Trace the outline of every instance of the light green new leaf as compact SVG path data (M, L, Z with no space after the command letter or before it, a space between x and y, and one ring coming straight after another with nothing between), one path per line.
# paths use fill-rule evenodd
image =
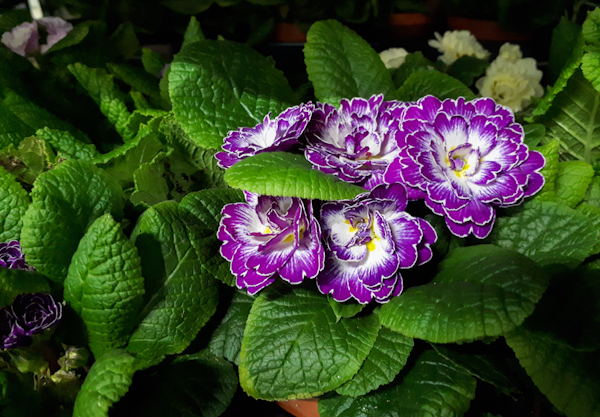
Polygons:
M38 292L50 292L50 286L48 280L43 276L35 272L15 269L11 269L0 267L0 307L11 305L15 297L20 294Z
M107 71L101 68L91 68L79 63L67 66L69 70L100 108L101 111L114 126L117 132L126 140L130 139L134 136L124 128L130 115L126 105L127 96L119 90L113 80L113 76L107 73Z
M58 156L67 159L71 158L80 159L91 159L99 155L99 153L94 145L84 143L75 138L70 132L51 129L47 127L37 130L36 135L43 139L54 149Z
M307 42L304 48L305 61L309 78L314 87L316 97L322 102L329 102L337 106L342 98L362 97L367 99L375 94L383 94L388 99L392 99L395 92L391 76L379 56L368 43L352 30L334 20L318 21L313 24L307 34Z
M73 412L73 417L108 417L109 408L122 397L126 394L130 387L135 369L134 364L135 358L122 350L107 351L102 357L98 358L91 368L85 379L80 391L75 401Z
M558 139L563 152L563 158L576 159L591 163L600 157L600 93L596 91L590 82L586 80L580 70L577 70L568 81L565 88L554 99L551 110L540 120L547 128L547 140Z
M7 242L11 240L20 240L20 236L22 225L22 218L26 211L30 203L29 195L16 180L15 177L4 169L0 167L0 242Z
M55 168L40 175L34 184L31 194L32 202L23 217L23 227L21 233L21 244L30 264L53 281L60 283L66 278L68 268L79 242L90 224L105 213L111 213L116 219L121 217L124 204L123 194L120 186L103 171L96 167L89 160L66 160Z
M573 208L582 201L594 175L594 170L591 165L583 161L563 161L558 164L558 171L556 179L555 192L557 197L570 207Z
M195 16L191 16L190 20L187 27L182 44L182 48L189 44L200 41L206 39L202 31L199 23Z
M144 291L144 280L142 276L141 261L135 246L121 231L121 225L115 221L109 213L95 220L81 240L72 260L64 286L64 298L81 318L86 327L90 348L95 357L99 357L105 352L126 346L131 331L136 324L137 314L142 302Z
M397 91L397 99L403 101L416 101L427 95L432 95L442 100L448 98L455 99L459 97L463 97L467 100L475 99L475 95L471 90L458 80L448 75L435 70L413 72Z
M259 399L278 400L314 397L337 388L356 374L375 342L380 325L376 315L357 318L343 319L338 322L326 298L320 294L301 289L295 289L284 295L266 290L256 299L249 314L242 342L239 367L240 383L247 394Z
M217 328L214 332L207 348L217 356L221 356L234 363L239 366L242 340L248 316L255 298L247 294L246 290L237 290L234 295L229 308L226 314Z
M529 202L518 212L509 217L501 217L497 219L491 235L491 242L499 246L515 250L527 256L541 265L561 264L571 267L575 267L592 254L598 238L596 227L586 216L562 204L548 201L534 201Z
M302 156L284 152L271 152L258 154L240 161L226 171L225 179L230 186L264 195L296 197L325 200L351 199L365 190L360 187L340 180L333 176L311 168L311 164Z
M173 201L166 201L148 209L139 219L132 236L142 260L142 269L146 282L146 294L140 316L141 322L132 334L127 350L136 354L140 369L160 363L166 355L181 353L189 344L215 311L218 299L217 284L211 272L213 258L221 259L218 249L219 245L215 237L204 237L204 226L201 221Z
M462 368L443 358L432 350L421 353L414 366L399 380L367 395L355 398L351 397L341 396L320 399L318 403L321 417L419 417L428 416L437 417L462 416L468 409L471 401L475 396L476 380L465 372Z
M412 350L414 343L413 339L388 329L385 327L381 327L376 340L370 352L358 373L351 379L335 390L338 394L355 397L362 396L382 386L392 382L405 365Z
M176 56L170 68L168 79L170 97L176 119L192 141L205 148L219 148L228 132L244 126L256 126L270 111L273 118L295 102L294 94L282 73L274 67L273 62L246 46L231 42L204 40L185 46Z
M600 356L597 352L591 353L578 352L562 341L551 334L526 328L522 326L505 335L507 344L511 347L520 363L536 385L557 409L569 417L600 417L600 373L598 367Z
M421 339L436 343L448 343L468 341L491 336L499 336L521 324L533 311L546 288L547 282L542 270L533 261L514 251L490 245L480 245L454 249L441 265L441 270L431 283L415 287L411 287L382 307L379 316L383 325L407 336Z

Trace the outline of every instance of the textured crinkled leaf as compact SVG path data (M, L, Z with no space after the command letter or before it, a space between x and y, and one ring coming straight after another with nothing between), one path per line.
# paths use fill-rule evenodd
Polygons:
M195 192L186 195L181 202L181 208L187 210L200 221L201 225L207 229L209 234L213 234L217 231L221 217L221 211L225 204L245 201L243 191L232 189L224 189L216 188L214 189L208 189Z
M165 169L164 165L159 164L150 162L142 163L139 167L133 174L133 178L135 186L135 190L130 197L130 201L134 204L149 207L169 199L169 186L165 177ZM163 158L165 154L161 152L158 157Z
M600 208L600 177L594 176L591 181L585 196L583 202Z
M410 75L416 72L423 71L431 70L433 67L431 61L424 57L420 51L418 51L413 53L409 53L405 58L404 62L397 70L393 72L392 76L395 87L398 88L403 84Z
M556 177L558 172L560 143L556 139L544 145L534 149L541 153L545 159L545 164L540 172L544 177L545 180L543 188L535 195L534 199L541 201L556 201L557 197L555 193L556 183Z
M123 396L129 390L135 370L134 364L135 358L123 350L115 350L108 352L96 360L86 377L79 393L75 401L73 412L73 417L108 417L109 408Z
M82 159L91 159L99 155L99 153L93 144L84 143L77 139L69 132L52 129L45 127L45 128L37 130L36 135L41 138L53 148L59 157L67 159L71 158Z
M594 89L590 82L583 77L581 71L577 70L569 80L564 90L555 97L552 108L541 121L547 128L546 140L558 139L560 143L563 158L582 160L591 163L600 157L600 93Z
M199 23L195 16L191 16L190 20L187 27L185 34L184 32L184 37L182 45L182 48L187 45L196 42L203 40L205 37L202 31Z
M351 379L336 389L337 394L355 397L361 396L393 381L405 365L412 350L414 343L413 339L391 330L385 327L381 327L375 342L365 361L356 375Z
M86 134L69 123L60 119L45 109L37 105L16 93L11 91L5 91L4 106L21 120L25 124L35 131L46 127L52 129L67 131L72 134L75 138L84 143L92 143Z
M550 47L548 65L548 73L553 81L558 78L563 68L573 52L573 45L576 44L578 38L581 32L581 26L578 24L563 16L557 26L553 29L552 40Z
M474 94L471 90L458 80L448 75L435 70L413 72L397 91L397 99L403 101L415 101L427 95L432 95L440 99L464 97L467 101L475 98Z
M15 177L4 169L0 167L0 242L7 242L11 240L19 240L22 226L22 218L26 211L30 203L29 195L16 180Z
M126 183L133 182L134 177L134 173L142 164L150 162L162 149L163 145L155 135L149 135L136 138L105 154L100 155L93 160L94 163L104 169L113 178L122 183Z
M106 351L123 347L127 344L130 332L136 324L137 314L142 302L144 291L144 280L142 276L141 261L135 246L121 231L121 225L115 221L109 213L95 220L79 243L77 250L73 256L64 285L64 298L81 318L86 327L90 349L95 357L99 357Z
M505 357L495 354L483 354L463 353L440 345L434 344L433 346L437 353L454 364L461 367L471 375L494 386L503 393L509 394L520 393L519 388L518 377L511 369L511 365ZM460 350L460 345L455 348Z
M344 98L362 97L367 99L374 94L384 94L388 100L394 98L395 91L391 76L379 56L368 43L352 30L334 20L318 21L313 24L307 34L307 42L304 47L305 62L309 78L313 85L317 99L322 102L326 101L336 105Z
M529 257L541 265L562 264L571 267L575 267L591 254L598 238L595 226L586 216L564 205L548 201L530 201L520 211L508 217L501 217L497 219L491 237L491 242L499 246L515 250Z
M600 9L594 9L588 13L584 22L582 26L582 34L585 41L592 44L600 43Z
M44 173L37 178L31 193L32 202L23 217L23 227L21 233L21 244L30 264L53 281L61 283L66 277L69 264L79 242L89 225L105 213L110 213L116 218L121 218L124 202L121 187L104 172L86 160L66 160L52 170Z
M160 54L156 52L149 48L142 48L142 64L146 72L155 76L157 78L164 67L167 63Z
M212 258L220 259L216 237L202 237L205 229L201 221L186 210L173 201L166 201L148 209L139 219L132 237L135 242L142 260L142 271L146 281L146 294L140 316L141 322L132 334L127 350L136 354L141 369L157 364L167 355L181 353L189 344L215 311L218 299L217 290L217 283L206 264L210 264Z
M344 302L338 302L333 299L329 294L328 296L328 300L331 307L338 321L343 318L349 318L353 317L361 311L362 311L367 304L361 304L354 302L350 301Z
M489 64L488 60L478 58L469 55L465 55L458 58L449 68L447 74L457 79L467 86L471 86L477 77L484 75Z
M8 269L0 266L0 307L11 305L15 297L19 294L37 292L50 292L50 286L48 280L43 276L35 272L15 269Z
M311 168L311 164L302 156L284 152L271 152L258 154L237 163L226 171L225 179L230 186L264 195L298 197L310 199L331 200L350 199L361 193L367 191L360 187L340 180L333 176Z
M551 334L538 331L522 326L505 335L507 344L512 348L523 367L540 390L558 410L570 417L595 417L600 416L600 373L599 369L600 357L599 352L589 353L578 352Z
M3 150L0 156L0 165L3 166L22 183L31 185L41 173L53 168L56 163L56 157L50 146L42 139L35 136L31 136L23 139L16 150L12 144Z
M255 297L248 295L246 291L237 290L234 295L226 314L212 336L208 346L209 350L217 356L223 357L239 366L240 360L240 355L243 335L249 313L255 298Z
M531 260L515 251L490 245L479 245L454 249L441 265L441 270L430 284L409 288L381 308L379 316L382 324L404 335L437 343L447 343L469 341L489 336L499 336L521 324L533 311L536 304L546 289L547 282L542 270Z
M245 126L254 126L262 121L269 112L275 116L295 102L294 94L282 73L274 67L273 62L246 46L231 42L205 40L186 45L176 56L170 68L168 76L170 98L177 121L192 141L203 147L219 149L227 132Z
M125 64L108 63L107 66L111 73L126 84L130 86L134 89L140 92L156 99L160 99L159 80L154 76L141 69Z
M101 111L114 126L117 132L126 140L131 139L132 135L126 130L125 125L130 115L126 105L127 96L119 90L113 80L113 76L109 74L105 69L99 68L91 68L79 63L67 66L69 70L100 108Z
M556 179L555 192L558 198L569 207L573 208L582 201L588 188L594 173L593 167L589 164L583 161L563 161L558 164L558 171Z
M596 91L600 91L600 46L589 46L586 48L586 52L582 58L581 69L584 76L592 85L596 90Z
M535 123L537 124L522 124L525 136L524 139L524 143L531 149L532 149L539 145L545 135L546 130L544 125Z
M355 398L343 396L338 396L320 399L318 404L321 417L416 417L429 416L434 417L461 416L469 408L470 402L475 396L476 380L465 372L462 368L443 358L434 351L429 350L422 353L413 366L396 381L364 396Z
M336 318L326 298L320 294L301 289L294 289L285 295L264 291L255 301L248 317L241 348L239 371L242 388L250 395L258 399L278 400L313 397L335 389L356 374L374 344L380 325L376 315L341 320L336 323Z

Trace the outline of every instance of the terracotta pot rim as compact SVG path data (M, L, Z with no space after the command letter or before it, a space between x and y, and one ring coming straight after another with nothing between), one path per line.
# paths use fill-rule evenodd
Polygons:
M447 19L448 26L450 30L469 30L478 40L491 41L503 41L508 42L513 41L523 41L530 40L531 36L525 33L508 32L501 27L498 22L489 20L483 20L452 16Z
M282 401L278 401L277 404L284 410L296 417L319 417L318 407L317 403L319 398L310 398L308 399L303 399Z
M395 13L390 15L389 22L390 25L394 26L398 25L402 26L425 25L429 24L432 20L431 16L423 13Z

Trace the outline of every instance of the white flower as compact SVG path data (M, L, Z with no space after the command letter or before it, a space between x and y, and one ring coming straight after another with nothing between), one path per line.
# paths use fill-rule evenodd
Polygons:
M463 56L473 56L477 58L484 59L489 56L489 52L483 48L481 44L477 42L476 38L467 30L461 30L459 31L446 31L443 37L437 32L435 32L436 40L429 40L428 44L436 49L443 54L438 59L445 63L446 65L450 65Z
M390 48L379 53L380 57L384 63L387 69L394 69L398 68L403 64L408 53L404 48Z
M486 72L486 76L481 78L476 82L476 86L479 90L481 96L493 98L497 103L508 107L516 112L526 107L531 101L531 97L542 97L544 90L540 83L543 73L537 69L536 60L532 58L515 58L522 56L520 49L517 45L506 44L501 48L499 57L491 63Z

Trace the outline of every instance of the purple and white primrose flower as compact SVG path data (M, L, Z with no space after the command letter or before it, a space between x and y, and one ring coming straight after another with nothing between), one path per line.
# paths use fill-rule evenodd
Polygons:
M239 289L247 288L249 294L254 294L274 282L277 276L292 284L299 284L306 278L314 278L322 270L325 256L322 244L320 227L313 214L312 203L299 198L266 196L246 193L247 203L235 203L224 206L217 236L223 243L220 250L223 257L231 262L231 271L236 277L236 284Z
M523 142L524 134L522 126L514 121L514 115L509 108L496 104L491 98L479 98L466 102L464 98L440 100L431 96L427 96L406 108L399 145L403 149L399 157L390 166L385 175L386 182L392 183L400 181L425 193L425 203L437 215L444 216L447 226L454 235L464 238L470 234L482 239L489 235L495 220L495 207L508 207L520 204L524 198L533 195L541 189L545 179L539 172L545 164L544 158L538 151L530 151Z
M306 142L305 157L317 169L336 176L344 181L358 184L367 189L372 189L377 185L383 183L383 175L389 164L398 157L400 151L396 137L407 104L395 101L383 101L383 95L375 95L367 100L362 98L342 99L339 110L327 103L317 103L316 109L306 131Z
M26 22L13 28L12 30L2 34L1 42L14 52L22 56L31 56L39 53L44 54L55 44L62 39L73 29L73 25L58 17L45 17L31 22ZM39 25L43 27L46 33L46 43L40 45Z
M270 113L266 115L263 121L254 127L243 127L228 133L222 146L223 152L219 152L215 156L221 168L227 169L241 160L262 152L287 151L299 143L298 139L303 133L309 121L314 110L314 105L310 102L286 109L274 119L270 120Z
M7 242L0 242L0 266L9 269L14 269L27 270L36 271L33 267L27 264L19 242L14 240Z
M327 250L327 256L324 269L317 277L317 286L322 293L331 294L334 300L341 302L353 298L364 305L374 299L381 303L385 303L402 292L403 286L402 278L399 270L423 264L431 259L432 251L430 247L437 239L436 232L427 221L412 216L404 211L408 201L406 187L402 184L396 183L391 185L381 184L369 192L361 194L351 200L334 201L323 204L321 211L321 222Z

